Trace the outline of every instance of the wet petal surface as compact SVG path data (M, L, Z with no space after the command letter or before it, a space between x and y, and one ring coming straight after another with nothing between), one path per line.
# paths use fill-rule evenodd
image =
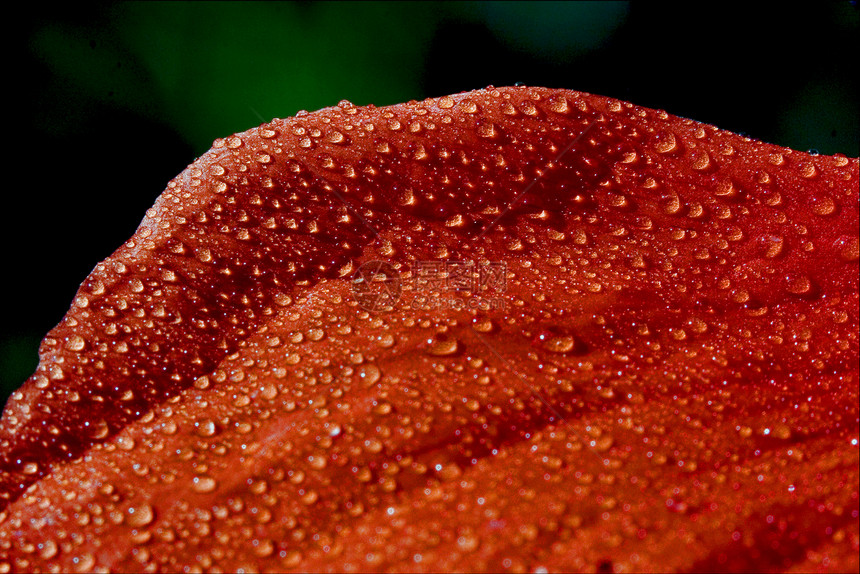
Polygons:
M135 235L84 282L69 313L44 341L38 371L9 401L0 424L3 510L0 519L0 568L7 570L365 571L370 570L845 570L858 568L858 160L796 152L616 100L568 91L526 87L491 89L383 108L340 106L271 123L224 139L170 183Z

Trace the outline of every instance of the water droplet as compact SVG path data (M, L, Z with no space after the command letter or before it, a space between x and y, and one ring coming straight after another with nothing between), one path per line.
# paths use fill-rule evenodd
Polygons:
M494 124L490 122L480 122L477 127L477 133L480 137L485 138L494 138L497 136L497 132L496 128Z
M860 238L854 237L841 236L836 241L834 245L838 252L841 259L846 262L852 262L857 261L860 256Z
M663 197L663 209L666 214L671 215L675 215L680 211L681 207L681 202L679 197L677 194L674 194Z
M390 414L392 412L393 408L391 404L383 401L384 402L378 402L372 409L375 414L383 416Z
M490 333L496 331L496 326L493 321L489 318L483 317L484 318L474 317L472 324L472 328L476 331L483 333Z
M763 246L763 253L766 258L775 258L779 256L783 253L784 245L784 240L782 236L769 235L761 237L761 242Z
M327 465L327 461L325 457L317 455L316 456L312 456L308 457L308 463L310 467L316 470L320 470L324 469Z
M739 190L730 179L722 179L717 185L714 193L719 197L730 199L737 198L739 195Z
M783 423L775 424L771 431L770 435L776 438L783 440L787 440L791 438L792 434L791 428L787 425Z
M582 344L574 335L567 333L558 333L549 331L545 331L536 337L536 346L554 354L568 354L583 351Z
M313 490L309 490L303 495L302 495L300 499L303 504L307 505L311 505L315 503L319 498L319 496L317 492Z
M675 135L670 132L663 132L658 136L658 140L655 148L658 153L665 154L671 153L677 150L677 143Z
M451 482L461 477L463 472L457 464L453 463L448 463L446 464L436 464L434 470L436 471L436 475L444 482Z
M39 545L40 550L39 555L43 560L48 560L54 557L58 554L58 545L52 540L47 540Z
M785 156L780 153L773 153L768 156L768 159L772 165L779 166L783 165L785 162Z
M366 364L360 366L358 370L358 374L364 385L369 386L376 384L381 379L381 370L374 364Z
M199 436L206 437L214 436L217 432L217 425L213 421L209 420L195 422L196 431Z
M107 437L109 433L109 428L107 422L104 420L100 420L94 423L85 423L85 425L88 429L90 436L95 439L101 439Z
M195 492L202 493L208 493L213 491L217 488L217 484L216 480L210 477L206 476L199 476L193 478L192 484L192 488Z
M466 535L460 536L457 540L457 544L460 550L467 552L471 552L478 548L479 542L479 537L472 535Z
M86 346L86 341L81 336L77 335L72 335L67 341L66 348L72 351L78 352L83 350Z
M822 197L812 197L812 210L816 215L823 216L829 216L834 214L837 210L837 206L835 202L831 197L824 196Z
M801 296L810 294L813 289L813 285L812 281L808 276L800 274L789 274L786 278L786 290L792 294Z
M73 561L75 564L75 571L83 573L92 571L96 563L95 557L92 554L86 553L81 555L74 558Z
M128 513L127 524L133 527L137 528L148 525L154 520L155 514L151 505L145 503L128 509Z
M478 106L473 100L469 99L465 99L460 102L460 110L466 113L473 114L478 111Z
M528 101L523 101L518 106L521 112L526 115L531 116L536 116L538 113L537 107L532 102Z
M465 220L461 214L458 214L451 217L445 221L445 226L450 227L459 228L465 226Z
M800 172L802 177L809 179L816 177L817 173L817 170L814 164L810 162L800 165Z
M547 106L550 111L560 114L565 114L569 112L570 108L568 104L568 100L562 96L554 97L549 100Z
M260 392L261 397L267 400L271 400L275 398L278 394L278 389L275 385L271 383L267 383L261 387Z
M691 155L691 167L696 170L700 171L705 170L709 167L711 162L709 154L703 150L694 150Z
M450 356L456 354L460 349L459 341L452 339L447 340L428 340L429 346L427 350L427 353L432 356Z

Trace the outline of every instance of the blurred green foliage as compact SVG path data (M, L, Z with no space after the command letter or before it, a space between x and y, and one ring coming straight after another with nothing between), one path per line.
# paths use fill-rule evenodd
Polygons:
M314 110L348 99L357 104L383 105L483 87L521 82L593 92L668 111L792 148L858 155L858 86L852 62L857 51L857 5L842 2L800 6L783 3L584 3L547 2L229 3L132 2L111 4L26 5L10 28L12 128L18 144L12 152L7 213L16 215L2 231L9 281L0 334L0 397L17 387L35 369L37 341L63 316L76 289L92 267L130 236L145 211L168 181L210 146L212 140L303 109Z
M300 109L332 104L332 94L361 103L388 104L420 95L422 62L440 12L431 5L336 3L303 4L291 3L120 3L109 8L99 19L72 25L67 22L47 22L31 36L32 49L60 81L65 82L83 97L122 108L174 127L199 155L217 137L244 130L275 117L292 115ZM56 129L81 130L80 118L46 118Z

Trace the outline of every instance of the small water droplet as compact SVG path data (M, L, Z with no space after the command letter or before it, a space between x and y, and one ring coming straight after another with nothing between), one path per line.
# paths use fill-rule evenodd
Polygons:
M275 398L278 394L278 389L275 385L271 383L267 383L261 387L260 392L261 397L267 400L271 400Z
M860 256L860 238L854 237L841 236L836 241L834 245L837 250L841 259L846 262L852 262L857 261Z
M311 505L315 503L319 498L319 496L317 492L313 490L309 490L303 495L302 495L300 499L303 504L307 505Z
M52 540L47 540L39 545L40 549L39 555L43 560L48 560L54 557L58 554L58 545Z
M675 135L670 132L663 132L658 137L658 141L655 148L658 153L665 154L671 153L677 150L677 143Z
M739 190L731 180L727 178L722 180L718 183L714 192L717 196L729 199L737 198L739 194Z
M369 386L376 384L381 379L381 370L374 364L366 364L360 366L358 370L359 377L364 385Z
M492 319L484 317L474 317L472 324L472 328L476 331L483 333L490 333L496 331L496 326Z
M478 106L473 100L469 99L465 99L460 102L460 110L466 113L472 114L478 112Z
M812 197L812 210L816 215L823 216L829 216L834 214L837 210L837 206L834 200L830 197L826 196L820 197Z
M545 331L536 337L536 346L551 353L558 354L568 354L583 351L582 344L574 335L567 333L561 333L549 331Z
M800 165L800 172L802 177L809 179L813 178L817 176L817 170L814 164L810 162Z
M380 402L375 405L372 410L375 414L384 416L389 414L392 412L393 408L391 404L387 402Z
M554 353L567 353L571 351L575 348L576 340L571 336L555 336L549 338L543 342L543 348Z
M100 420L94 423L90 423L86 425L88 428L89 434L92 438L97 439L101 439L106 437L109 433L109 428L107 422L104 420Z
M388 348L392 347L395 343L395 339L393 335L389 333L380 335L377 339L377 343L380 347L384 348Z
M565 114L569 112L570 108L567 99L562 96L554 97L549 100L547 106L550 111L560 114Z
M195 492L202 493L208 493L214 491L217 487L217 481L211 477L205 476L199 476L193 478L192 484L192 488Z
M148 525L154 520L155 513L151 505L145 503L128 509L128 513L127 524L136 528Z
M195 422L196 431L199 436L206 437L214 436L217 432L217 425L213 421L209 420L204 420Z
M709 154L704 150L694 150L691 157L692 161L691 163L691 167L696 170L701 171L705 170L709 167L711 162Z
M72 351L78 352L83 350L86 346L86 341L81 336L77 335L73 335L69 337L66 346L66 348Z
M813 289L813 285L812 281L808 276L800 274L789 274L786 278L786 290L792 294L802 296L810 294Z
M460 536L457 540L457 544L460 550L467 552L471 552L478 548L479 542L479 537L472 535L466 535Z
M681 207L681 202L679 197L677 194L674 194L663 197L663 209L666 214L671 215L675 215L680 211Z
M761 237L761 241L763 246L763 253L766 258L776 258L782 254L784 247L784 241L783 237L774 235L769 235Z
M460 349L460 345L458 341L454 339L449 339L445 340L432 340L428 341L429 345L427 352L430 356L450 356L456 354Z
M75 571L83 573L92 571L96 563L95 557L92 554L86 553L81 555L74 558L73 561L75 564Z
M314 328L307 331L307 338L311 341L318 341L322 340L325 336L325 331L322 329Z
M497 132L496 128L494 124L490 122L480 122L477 127L477 133L480 137L489 139L497 137Z

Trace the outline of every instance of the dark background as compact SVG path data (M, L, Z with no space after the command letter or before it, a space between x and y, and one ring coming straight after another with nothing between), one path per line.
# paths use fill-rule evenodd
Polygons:
M854 64L858 51L858 12L855 3L693 3L682 4L596 3L300 3L125 3L96 6L16 5L24 14L5 23L7 113L5 187L2 204L3 294L0 305L0 402L36 368L38 342L65 314L77 288L93 267L130 236L165 184L211 145L212 140L281 117L336 104L341 99L381 105L518 82L597 93L656 108L796 149L858 156L858 85Z

